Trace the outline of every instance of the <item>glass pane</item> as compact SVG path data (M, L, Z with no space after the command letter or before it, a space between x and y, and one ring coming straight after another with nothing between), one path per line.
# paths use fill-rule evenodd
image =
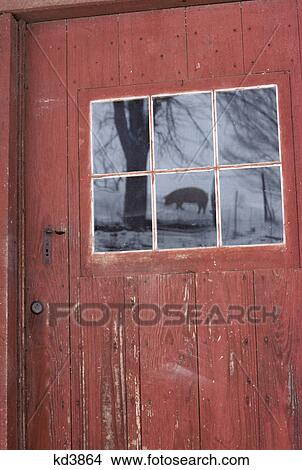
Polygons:
M92 102L92 137L93 159L93 172L99 174L114 173L130 171L143 171L148 168L149 152L149 122L148 99L143 99L127 100L108 102Z
M152 248L152 236L150 182L150 177L140 176L142 177L121 177L100 179L94 181L94 220L95 252L118 251L143 250Z
M217 92L218 147L219 149L219 164L238 164L274 161L280 160L279 151L278 125L276 91L275 87L266 88L221 92Z
M283 222L280 168L274 167L272 168L260 168L250 169L228 170L220 170L220 188L222 220L222 237L223 245L243 245L283 243Z
M212 101L210 93L191 94L177 95L154 98L153 102L155 151L155 167L159 169L188 168L209 166L213 165L212 110Z
M175 174L161 174L156 177L157 222L158 236L158 248L166 249L169 248L183 248L209 246L216 246L215 193L215 180L213 171L208 171L204 172L199 172Z

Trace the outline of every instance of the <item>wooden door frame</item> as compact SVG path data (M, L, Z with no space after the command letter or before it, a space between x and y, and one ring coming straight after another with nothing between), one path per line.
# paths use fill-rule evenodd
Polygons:
M18 33L18 23L10 13L0 15L0 61L2 70L0 76L0 106L1 110L0 133L0 186L1 190L0 205L0 316L0 356L2 365L0 377L0 449L15 448L17 444L17 412L19 400L17 400L18 391L17 382L19 376L17 356L18 330L18 314L20 303L19 292L18 263L21 258L17 256L19 251L18 232L19 223L18 212L18 153L19 132L18 113L18 50L19 46Z
M204 5L245 1L251 0L97 0L16 0L0 0L0 11L13 14L18 19L22 19L28 22L35 22L71 18L113 14L161 9L181 7L187 7L197 5Z
M128 12L234 2L241 0L72 0L0 0L0 61L1 65L0 86L0 185L1 191L0 206L0 356L2 363L0 378L0 449L15 449L23 447L21 429L23 425L22 398L23 389L22 384L22 358L24 309L23 266L23 148L22 142L23 124L23 66L25 54L23 43L25 23L89 16L115 14Z

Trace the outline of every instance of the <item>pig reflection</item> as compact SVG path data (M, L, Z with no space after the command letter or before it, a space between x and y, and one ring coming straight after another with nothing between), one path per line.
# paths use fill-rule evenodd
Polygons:
M183 209L183 203L196 204L198 207L198 214L200 214L202 208L204 215L206 210L208 202L208 194L204 191L198 188L194 187L185 187L187 188L182 188L174 191L170 193L164 197L165 205L169 205L176 204L177 209Z

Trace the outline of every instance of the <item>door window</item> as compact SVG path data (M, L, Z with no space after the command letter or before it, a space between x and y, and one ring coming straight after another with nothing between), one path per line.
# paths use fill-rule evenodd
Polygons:
M285 244L282 169L280 144L278 108L278 87L273 84L259 87L245 87L230 89L147 96L123 99L90 101L91 134L93 214L92 223L93 249L95 253L162 250L255 245Z

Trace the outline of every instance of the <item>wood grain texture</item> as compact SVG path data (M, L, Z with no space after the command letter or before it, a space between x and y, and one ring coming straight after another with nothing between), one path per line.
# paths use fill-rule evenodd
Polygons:
M8 314L8 415L8 448L13 449L17 448L19 443L19 414L20 406L18 398L18 394L20 390L20 385L16 379L19 375L18 338L18 328L21 322L22 296L22 283L20 286L20 276L24 274L19 267L19 262L20 256L18 242L18 233L20 225L18 204L20 187L19 182L20 140L19 122L18 121L20 109L19 104L20 97L19 93L19 72L23 62L23 57L20 64L19 47L18 26L15 19L11 19L11 86L10 101L9 158L9 171L8 194L9 201L8 210L9 217L8 232L8 302L9 309Z
M300 157L302 146L302 125L300 117L302 109L301 64L301 46L299 26L299 19L301 19L301 2L294 0L277 0L273 2L256 0L242 5L243 41L246 73L267 72L274 70L288 70L290 81L289 87L291 94L291 108L287 112L288 126L292 126L294 138L294 148L291 152L291 162L290 166L295 167L299 231L301 231L302 199L302 161ZM299 247L301 260L302 246L302 239L300 235ZM280 130L286 126L286 120Z
M292 69L293 65L299 58L299 51L297 47L298 38L297 35L297 13L295 0L278 0L272 1L256 0L242 5L243 41L244 45L245 67L246 74L252 71L252 73L265 71L288 70Z
M141 388L140 365L140 331L139 324L134 320L139 304L139 298L138 277L126 277L124 283L124 293L125 309L124 313L125 335L125 365L126 385L127 407L127 436L128 440L127 444L129 450L139 450L142 446L141 402Z
M258 449L258 398L256 393L257 385L256 355L255 338L255 326L248 322L247 307L254 305L252 273L233 272L221 273L196 274L196 302L199 310L198 323L198 348L200 403L201 447L205 449Z
M59 22L54 24L42 25L34 25L29 28L26 35L27 58L26 65L26 110L25 121L29 124L26 128L25 137L26 164L25 169L26 239L25 248L28 254L27 261L27 284L46 283L56 285L66 283L68 278L68 251L67 234L62 236L52 236L52 258L50 264L44 264L43 257L44 230L49 226L56 228L68 228L67 205L67 158L66 125L67 121L66 106L66 60L65 37L65 22Z
M202 5L218 3L227 3L236 1L238 0L142 0L101 0L99 1L93 0L6 0L1 0L0 11L13 13L18 17L30 22L36 21L55 20L67 18L101 15L115 14L119 13L179 7L194 5ZM245 2L250 0L241 0Z
M12 448L16 446L17 436L17 391L16 387L17 367L17 352L16 347L17 329L17 287L16 280L17 276L16 237L16 186L17 144L17 79L16 71L17 61L16 57L17 27L15 21L11 15L7 14L0 17L0 59L1 63L0 86L0 106L1 110L0 125L0 185L1 189L0 208L1 225L0 226L0 315L1 319L0 328L0 355L2 367L2 372L0 378L0 412L1 416L0 429L0 449Z
M293 24L292 33L293 37L291 41L295 44L295 49L296 53L292 55L293 60L291 60L291 77L292 105L292 110L293 128L295 143L295 159L296 181L296 185L299 219L299 230L301 233L302 209L302 161L300 157L302 149L302 123L300 119L302 108L302 78L301 69L302 65L301 60L301 52L302 46L301 42L302 20L302 4L301 0L297 0L297 10L298 16L296 20ZM300 261L302 256L302 238L300 234L299 238L300 254ZM287 23L291 25L291 20Z
M301 343L298 333L298 318L300 271L256 274L256 303L262 302L268 309L276 301L290 314L282 318L278 324L257 325L257 349L254 325L244 323L196 325L196 321L167 326L163 321L188 317L191 308L202 304L205 311L216 303L224 313L232 303L246 307L254 303L253 279L251 273L235 272L198 274L196 278L192 271L270 267L299 266L295 202L292 127L295 134L297 183L302 186L302 167L298 157L302 142L300 125L301 65L297 45L298 29L292 0L287 10L282 1L271 2L258 1L243 5L243 31L238 5L196 8L182 9L73 20L31 26L27 36L27 81L26 178L27 320L27 412L29 448L188 449L204 448L225 449L301 447L301 380L299 354ZM86 250L80 255L80 234L85 250L89 244L90 204L79 167L89 154L87 134L82 133L89 116L78 109L78 97L111 97L119 93L161 92L213 85L212 75L236 75L240 72L278 70L278 66L291 72L274 75L281 87L281 117L284 128L282 138L286 166L285 177L289 210L288 227L294 226L287 250L273 247L259 257L259 248L236 248L186 252L158 252L154 254L105 254L87 264ZM34 317L28 312L32 298L47 299L46 303L68 301L68 253L70 258L70 303L113 303L126 306L125 312L115 309L105 327L79 326L77 310L73 311L70 320L64 315L52 329L48 325L49 311L45 316ZM67 224L69 232L69 252L66 237L54 240L54 261L49 267L41 265L41 230L48 221L54 225ZM161 316L159 323L151 325L137 324L137 313L144 320L151 320L155 313L144 306L149 303L161 307L167 304L178 305L173 317ZM243 85L270 83L272 74L253 74ZM261 44L280 22L270 48L274 52L259 54ZM214 82L223 87L241 83L242 77L225 76ZM187 25L189 81L187 75L185 25ZM97 312L87 309L88 321L97 320ZM275 3L284 14L278 18ZM288 41L289 54L283 54ZM267 419L273 413L278 421ZM257 366L259 370L259 387L257 381Z
M68 285L68 234L61 236L52 235L52 259L49 265L43 264L42 248L43 242L43 231L47 226L68 228L67 199L67 165L66 152L67 136L66 91L64 85L66 81L66 55L65 22L31 26L26 35L27 58L26 67L26 81L27 91L26 98L25 161L25 203L26 223L25 228L26 248L26 365L27 395L26 400L27 448L34 449L70 448L71 421L70 408L70 358L68 304L69 300ZM45 306L45 312L40 316L33 315L30 310L30 303L35 300L41 300ZM68 314L51 324L60 313L54 310L53 304L63 303Z
M204 7L192 7L187 9L186 14L187 21L188 53L188 60L189 78L194 79L204 77L243 74L244 70L243 58L241 16L241 8L239 4L227 5L219 5Z
M187 78L186 38L185 23L185 9L172 9L167 10L128 14L119 16L119 39L120 81L121 85L168 81Z
M80 365L83 391L84 428L82 430L86 449L127 449L126 418L126 399L125 382L124 331L122 310L112 307L113 303L123 306L124 302L123 278L101 279L82 279L80 285L82 336L82 360Z
M103 17L101 18L92 18L88 20L71 20L67 22L68 38L68 202L70 218L69 232L70 236L70 297L72 304L78 304L81 300L79 294L79 277L81 273L80 258L79 193L80 189L79 180L79 157L78 146L79 138L78 90L82 87L93 87L97 86L106 87L113 86L118 83L118 33L116 17ZM72 362L71 373L72 379L73 448L79 449L84 447L82 404L83 400L82 390L80 386L81 382L80 370L82 341L81 336L81 331L75 323L71 323L71 348L73 352L71 358Z
M265 318L256 326L257 342L257 356L259 381L260 431L260 449L302 449L301 435L302 417L302 372L301 350L302 346L301 327L301 313L302 269L298 270L287 270L259 271L255 273L255 295L256 304L265 306L266 312Z
M199 449L199 424L198 381L196 335L196 326L188 322L190 307L195 304L195 295L194 278L191 274L184 275L180 274L163 276L142 276L139 285L139 318L141 323L140 332L141 401L142 413L142 449ZM148 308L148 304L152 304L152 308Z
M69 92L76 101L76 94L74 91L81 88L87 88L101 86L116 86L119 82L118 57L118 16L107 17L89 18L74 20L69 20L67 25L68 31L68 45L69 81Z

